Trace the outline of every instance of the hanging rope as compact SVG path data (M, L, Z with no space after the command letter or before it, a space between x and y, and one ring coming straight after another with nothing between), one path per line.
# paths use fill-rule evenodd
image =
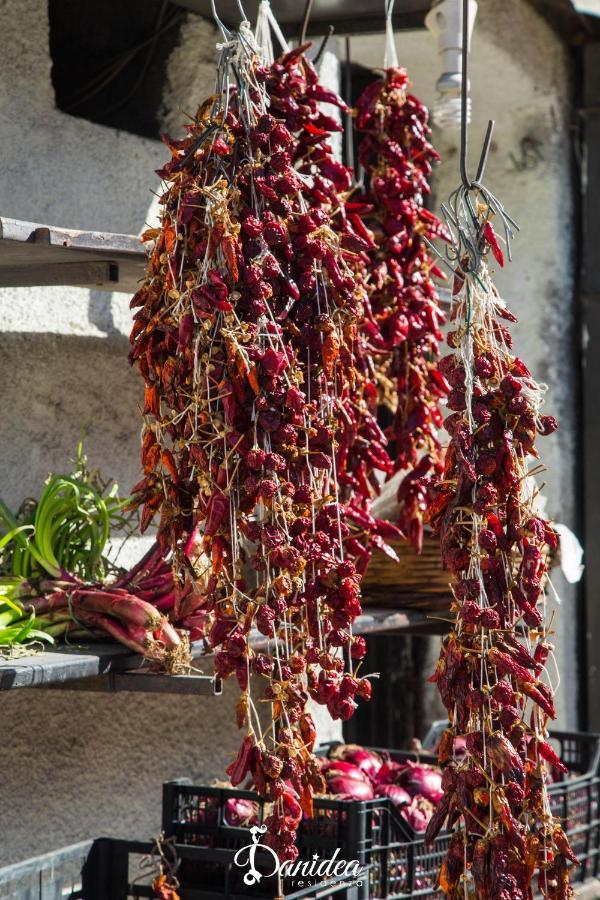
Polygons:
M269 17L270 5L269 0L261 0L258 11L255 30L255 39L260 49L261 58L264 64L269 65L273 63L274 59L274 54L273 45L271 37L271 27L269 21Z
M261 0L258 11L255 32L255 39L260 49L261 58L266 65L271 65L274 61L275 57L272 38L272 32L277 39L283 52L285 53L289 52L289 46L272 11L269 0Z

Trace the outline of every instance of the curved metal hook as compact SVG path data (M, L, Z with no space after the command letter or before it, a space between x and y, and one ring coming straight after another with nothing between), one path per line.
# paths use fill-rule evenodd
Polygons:
M311 13L313 4L313 0L306 0L306 1L301 30L300 45L304 44L306 40L306 35L310 18Z
M460 149L460 173L464 187L469 191L480 187L483 178L491 144L492 135L495 124L493 120L489 120L475 179L473 182L469 179L467 171L468 135L467 120L468 92L469 18L469 0L463 0L462 45L461 112Z
M230 40L231 32L228 30L219 17L216 10L215 0L210 0L211 6L211 10L214 20L222 34L223 38L226 42Z
M247 22L249 21L245 13L241 0L237 0L237 5L241 18L242 23Z

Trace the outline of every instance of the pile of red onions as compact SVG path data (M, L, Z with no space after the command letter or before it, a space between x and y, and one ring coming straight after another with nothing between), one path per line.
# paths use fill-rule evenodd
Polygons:
M66 634L89 635L102 639L108 636L146 658L162 670L175 674L186 672L190 663L189 642L204 633L198 618L188 614L188 607L196 605L194 585L188 584L182 589L175 583L171 564L158 544L154 544L136 565L116 578L103 582L87 583L71 573L63 572L60 579L47 580L44 585L45 593L22 600L24 608L48 622L66 620Z
M368 800L385 796L397 807L402 818L417 832L424 832L443 793L441 788L442 772L435 766L409 760L398 762L384 757L375 751L355 745L339 745L330 754L329 758L321 761L320 766L326 782L327 793L340 799L357 800Z

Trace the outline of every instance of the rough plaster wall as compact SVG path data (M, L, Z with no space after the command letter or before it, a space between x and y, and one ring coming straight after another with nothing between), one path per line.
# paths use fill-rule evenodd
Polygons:
M514 261L496 273L498 287L521 320L514 330L516 352L525 359L537 379L548 384L546 411L557 416L561 427L552 437L539 439L540 452L546 467L548 513L576 530L577 522L575 490L577 424L573 230L573 194L569 98L571 76L568 59L559 38L525 0L480 0L472 46L470 72L473 119L470 129L470 170L474 174L488 118L495 118L496 128L485 181L522 228L514 244ZM558 699L559 727L577 727L577 668L575 588L568 586L559 572L552 576L562 601L557 620L556 653L562 679ZM435 82L441 72L435 60L433 39L426 31L399 35L397 42L400 64L408 69L416 94L431 107L435 96ZM434 141L443 158L434 176L435 209L458 185L458 133L434 130ZM383 38L352 38L352 58L374 68L381 65ZM521 162L524 140L536 141L540 156L532 167L519 172L512 157Z
M43 0L2 0L0 7L0 136L2 144L2 163L0 175L0 209L5 216L75 228L135 233L143 228L154 184L153 171L164 158L164 150L158 142L106 128L57 111L50 77L51 63L48 46L47 3ZM3 331L30 335L27 350L16 369L9 370L14 380L28 386L35 399L40 381L36 380L36 360L42 357L44 337L33 338L32 333L49 333L112 339L120 330L128 331L128 297L75 287L0 289L0 319ZM5 432L0 459L0 485L20 478L13 466L12 435ZM71 360L73 370L86 369L82 350L80 365ZM60 380L58 371L54 377L55 395L59 394ZM30 475L45 477L45 464ZM43 388L50 391L52 379Z
M139 379L127 363L127 343L123 337L112 339L88 336L46 335L20 333L2 335L3 419L1 496L12 508L26 497L37 495L49 471L62 471L72 457L82 430L86 432L85 444L91 464L102 468L106 476L114 474L126 491L138 479L139 431L137 409L140 397Z
M237 690L233 684L226 684L222 697L164 697L138 694L91 695L84 693L32 689L17 691L2 697L0 713L4 767L0 829L0 866L82 840L103 835L146 840L158 834L161 818L161 787L163 780L186 776L205 784L223 778L223 757L234 757L240 735L232 726Z
M215 84L215 64L217 56L216 45L218 40L222 40L219 32L211 23L193 14L189 14L182 26L178 45L173 51L169 60L167 74L167 82L163 96L162 125L168 133L178 136L182 134L186 116L193 116L199 104L213 93Z
M2 134L2 177L0 181L0 207L2 215L74 227L129 232L138 230L143 222L149 202L149 173L161 160L161 151L156 142L106 128L56 111L50 76L51 63L48 47L47 3L42 0L4 0L0 5L0 39L2 64L0 68L0 126Z

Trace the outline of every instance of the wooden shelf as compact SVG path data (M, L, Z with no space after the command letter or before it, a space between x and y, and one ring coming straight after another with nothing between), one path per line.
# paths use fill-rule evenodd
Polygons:
M150 672L148 662L125 648L115 644L98 644L87 647L69 647L65 646L35 654L0 661L0 691L19 688L38 687L114 692L123 690L141 692L198 693L221 694L221 681L208 675L170 676ZM202 644L192 647L193 658L198 658L202 652Z
M361 616L357 618L353 626L353 633L366 635L371 634L444 634L448 629L450 624L437 618L435 611L406 609L382 609L367 607Z
M140 239L133 235L104 232L81 231L27 222L0 216L0 287L19 287L61 285L78 286L110 291L119 291L134 294L145 272L147 257Z
M116 644L98 644L86 646L62 646L36 654L0 660L0 691L22 688L41 687L45 688L109 692L128 691L162 693L219 695L221 691L221 680L208 675L163 675L151 672L149 663L141 657ZM445 631L445 624L419 610L397 610L369 608L354 622L353 634L438 633ZM255 649L263 648L268 641L260 633L252 633L250 645ZM196 642L192 647L192 658L197 661L205 656L203 642Z
M448 624L436 618L434 613L430 616L426 611L404 609L400 610L368 608L354 622L352 630L354 635L385 634L389 635L400 634L441 634L448 630ZM250 644L254 649L258 650L267 646L268 642L264 636L258 633L251 634Z
M308 37L326 34L331 24L338 35L348 35L384 32L385 20L382 0L315 0L308 26ZM600 17L589 0L527 0L551 25L563 38L576 45L598 39L600 32ZM398 31L424 28L424 20L432 5L432 0L396 0L393 16L394 31ZM305 4L293 0L277 0L273 10L282 29L288 38L299 36ZM239 25L241 18L236 0L219 0L217 11L224 24L233 30ZM213 22L210 0L172 0L177 5L190 10ZM244 11L251 22L255 22L259 0L243 0Z

